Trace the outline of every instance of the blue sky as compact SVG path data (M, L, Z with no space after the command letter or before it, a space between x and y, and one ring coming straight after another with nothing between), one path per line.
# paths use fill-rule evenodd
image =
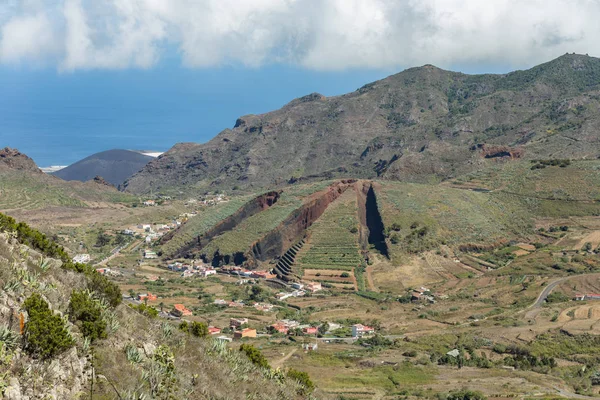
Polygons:
M295 98L315 91L328 96L342 94L408 67L431 63L443 68L470 73L501 72L530 67L568 52L600 54L600 2L579 0L371 0L0 0L0 145L15 147L29 155L41 166L71 163L92 153L112 148L166 150L178 141L204 142L234 123L237 116L274 110Z

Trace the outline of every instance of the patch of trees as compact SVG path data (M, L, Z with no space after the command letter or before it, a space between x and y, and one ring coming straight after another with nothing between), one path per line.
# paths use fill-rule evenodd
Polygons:
M158 317L158 310L151 306L149 306L145 304L131 305L130 303L129 307L135 310L141 314L145 316L150 318L154 318Z
M306 394L312 392L314 389L314 384L311 380L309 376L306 372L300 371L290 368L287 372L287 377L296 381L302 385L302 388L299 394Z
M203 338L209 336L208 325L202 322L197 322L195 321L190 324L187 323L187 321L182 321L179 326L179 329L194 336Z
M115 307L121 303L122 299L119 287L104 276L99 274L94 268L86 264L79 263L75 263L63 247L52 240L42 233L30 227L25 223L21 222L17 223L13 218L4 214L0 213L0 231L12 233L20 243L28 246L39 251L48 257L62 260L62 268L85 274L88 279L88 288L104 297L111 306Z
M544 160L531 160L532 164L533 164L531 168L532 170L541 169L545 168L549 166L558 166L562 168L565 168L571 164L571 160L567 159L546 159Z

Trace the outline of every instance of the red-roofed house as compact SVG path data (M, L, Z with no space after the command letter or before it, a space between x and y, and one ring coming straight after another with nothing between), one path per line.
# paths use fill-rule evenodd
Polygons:
M287 334L289 330L289 327L286 325L279 322L272 325L271 326L276 332Z
M137 300L141 301L145 301L145 300L149 301L153 301L157 300L157 296L152 294L149 292L146 294L139 294L137 298Z
M213 335L221 333L221 329L216 327L210 326L209 325L208 330L209 334Z
M318 328L316 327L307 327L302 330L304 334L309 335L316 335L318 332Z
M374 333L375 329L371 327L360 324L356 324L352 326L352 336L355 337L361 337L365 335L369 335Z
M248 337L252 338L256 338L258 332L254 329L248 328L242 329L244 330L234 332L234 338L236 339L240 339Z
M171 314L178 317L185 316L189 316L193 315L192 311L188 309L182 304L175 304L173 309L171 312Z

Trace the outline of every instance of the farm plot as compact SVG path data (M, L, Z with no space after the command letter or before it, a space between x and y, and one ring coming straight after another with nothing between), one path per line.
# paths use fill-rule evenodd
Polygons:
M358 237L357 199L355 191L349 189L338 198L309 229L309 238L308 247L299 258L299 264L303 271L310 271L311 274L316 275L315 270L353 271L354 267L360 267L362 260L359 252Z

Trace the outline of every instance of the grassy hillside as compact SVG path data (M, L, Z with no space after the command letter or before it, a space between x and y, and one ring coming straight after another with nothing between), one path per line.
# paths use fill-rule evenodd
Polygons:
M55 177L43 174L33 174L27 171L3 170L0 174L0 210L17 209L37 209L52 206L86 207L91 203L107 202L132 203L139 201L136 197L128 194L119 192L115 189L94 183L65 182Z
M435 185L428 185L404 183L380 182L375 187L378 205L380 209L384 224L389 235L390 248L393 254L403 252L415 253L434 248L442 244L491 243L513 239L527 235L532 228L532 221L525 208L518 202L505 201L505 197L490 193L481 193Z
M464 176L452 181L458 187L478 187L492 190L502 197L505 202L521 203L536 215L554 217L573 215L600 215L600 160L576 160L560 165L543 165L549 163L561 161L556 159L548 159L539 161L524 161L499 164Z

